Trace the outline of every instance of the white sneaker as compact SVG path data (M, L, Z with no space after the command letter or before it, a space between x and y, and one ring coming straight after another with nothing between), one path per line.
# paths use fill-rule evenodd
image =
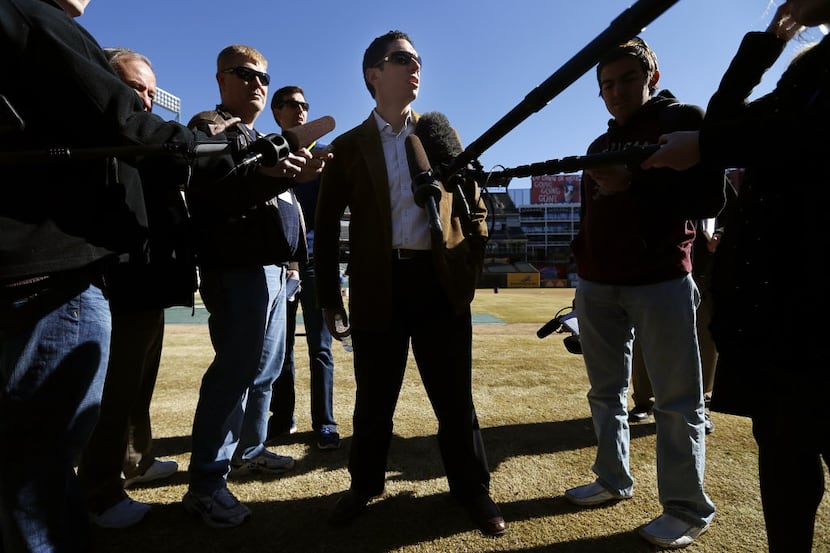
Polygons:
M256 470L265 470L276 473L285 472L294 468L295 464L295 460L291 457L278 455L266 449L264 449L260 454L252 458L232 463L232 467L237 470L243 469Z
M596 481L589 484L569 489L565 492L565 497L571 502L577 505L584 506L593 506L602 504L607 502L632 498L632 494L622 495L615 495Z
M227 528L239 526L249 518L251 514L250 509L239 501L227 488L223 487L216 490L210 495L198 494L192 491L188 491L183 498L182 503L186 511L201 517L204 523L211 527L218 528Z
M163 461L156 459L143 474L132 477L124 480L124 488L128 488L136 484L146 483L152 481L170 477L178 471L178 464L175 460Z
M639 528L639 532L640 536L650 543L666 548L676 549L685 547L691 544L702 534L707 531L709 527L708 523L702 527L695 526L672 515L664 513L647 524Z
M151 505L135 501L127 497L108 509L99 514L90 513L89 518L92 523L103 528L121 529L130 527L137 524L150 512Z

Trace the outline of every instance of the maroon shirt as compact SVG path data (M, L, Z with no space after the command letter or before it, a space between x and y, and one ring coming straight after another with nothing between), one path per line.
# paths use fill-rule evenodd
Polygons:
M643 170L633 167L631 188L615 193L603 192L595 181L584 172L582 179L581 228L572 245L580 278L593 282L622 285L640 285L656 283L682 277L691 271L691 246L696 232L691 218L715 216L722 206L723 190L723 174L704 172L699 166L683 172L666 169ZM595 140L588 149L588 154L621 150L628 147L655 144L661 134L672 131L698 129L702 123L704 113L699 107L680 103L667 91L663 91L646 103L624 127L610 120L608 131Z

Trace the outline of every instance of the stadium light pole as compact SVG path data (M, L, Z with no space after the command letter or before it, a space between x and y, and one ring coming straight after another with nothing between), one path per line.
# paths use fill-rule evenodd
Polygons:
M155 96L152 103L176 114L176 122L180 122L181 116L181 102L180 98L157 86Z

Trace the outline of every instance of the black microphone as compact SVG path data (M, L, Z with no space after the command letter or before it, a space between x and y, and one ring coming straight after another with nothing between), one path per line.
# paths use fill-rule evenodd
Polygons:
M417 135L411 134L405 138L405 147L410 173L412 177L412 189L415 201L418 206L427 209L430 230L434 237L443 240L443 232L436 200L440 201L441 195L441 188L430 167L429 160L422 145L421 141Z
M573 354L583 354L580 337L578 330L578 323L575 311L572 311L564 315L560 315L565 308L562 308L553 319L543 325L536 333L537 337L542 339L554 333L570 332L571 334L564 338L563 342L567 351Z
M560 317L556 316L537 330L536 334L539 339L542 339L552 334L558 330L561 326Z
M574 334L578 335L578 324L576 312L573 309L573 307L566 307L559 310L554 318L549 321L536 331L536 335L540 340L556 332L561 332L568 331ZM571 311L563 315L562 313L567 309L571 309Z
M439 112L429 112L421 115L415 126L414 134L420 139L428 160L435 165L434 170L438 170L440 179L440 166L446 167L459 155L464 151L456 131L451 125L445 115ZM448 183L444 182L445 188Z
M559 159L554 159L505 169L491 173L489 178L506 178L551 175L562 173L572 173L583 170L619 165L625 165L630 168L635 168L662 147L658 144L647 144L639 146L632 146L619 150L603 152L578 156L569 156Z
M266 167L273 167L292 153L312 143L335 128L335 119L330 116L324 116L307 123L293 127L287 130L281 135L275 133L269 134L256 140L248 146L245 158L238 164L237 169L256 163Z
M273 167L288 156L291 150L288 142L283 136L273 133L257 139L248 146L245 156L237 166L237 169L256 163L266 167Z
M453 211L460 214L460 220L465 234L472 234L474 226L472 211L470 204L462 187L464 180L459 173L447 176L446 171L458 156L462 154L464 150L457 132L451 125L445 115L439 112L427 112L420 116L415 126L414 134L420 138L429 160L434 164L432 168L438 180L442 182L444 189L453 194Z

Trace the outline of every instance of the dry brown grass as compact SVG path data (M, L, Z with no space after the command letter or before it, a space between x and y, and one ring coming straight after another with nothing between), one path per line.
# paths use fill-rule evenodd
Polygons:
M297 458L297 469L280 477L265 479L230 477L230 489L254 511L250 521L238 529L212 530L184 512L179 502L186 489L190 429L201 375L213 355L204 325L169 325L152 412L159 456L177 459L183 471L162 484L131 490L132 498L154 504L152 514L135 529L96 532L97 551L123 553L169 552L182 553L246 552L368 552L445 553L505 551L517 552L634 553L655 551L636 535L635 529L658 514L653 424L632 426L632 471L637 481L634 499L594 510L573 508L561 495L566 488L590 481L595 442L586 398L587 384L582 357L567 353L558 335L539 341L534 331L573 298L573 291L557 289L479 291L473 306L474 313L492 315L506 323L474 326L474 394L492 471L491 489L511 528L501 539L488 539L472 528L464 512L449 499L435 440L436 423L413 364L408 371L395 417L395 437L389 459L386 495L350 526L333 530L324 522L338 495L349 486L346 467L354 392L349 355L336 346L335 412L343 439L343 449L323 452L315 448L310 430L305 341L298 340L298 368L297 413L300 431L273 449ZM747 420L715 413L716 432L707 439L706 488L719 510L710 531L685 551L700 552L758 553L766 550L757 484L755 447ZM818 516L815 552L830 552L830 501L828 493Z

